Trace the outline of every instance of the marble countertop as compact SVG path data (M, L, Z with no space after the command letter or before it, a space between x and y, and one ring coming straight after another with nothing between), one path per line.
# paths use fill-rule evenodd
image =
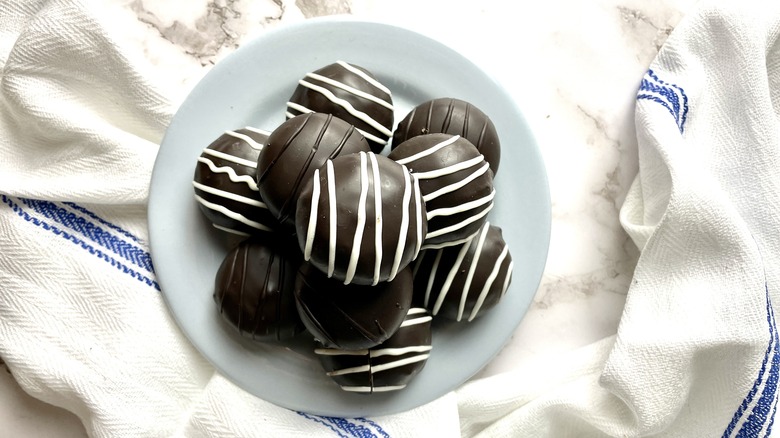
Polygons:
M212 66L248 40L271 28L317 16L343 14L399 25L433 37L464 54L499 80L520 105L534 130L546 164L552 199L552 234L545 273L531 307L506 347L476 378L509 370L529 361L566 352L616 333L627 291L639 252L619 225L618 210L637 169L637 149L633 115L636 92L643 74L667 37L696 0L663 0L655 2L632 0L551 0L533 3L486 0L452 7L447 1L315 0L110 0L102 11L120 26L127 38L123 41L176 104ZM11 436L84 436L84 429L73 415L27 396L14 382L11 375L0 368L0 423Z

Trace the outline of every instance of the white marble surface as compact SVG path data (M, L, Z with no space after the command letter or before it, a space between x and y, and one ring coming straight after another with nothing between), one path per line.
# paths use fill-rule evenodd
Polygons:
M512 369L523 363L574 349L615 333L638 252L618 223L618 209L636 171L636 142L633 125L634 98L642 75L670 32L697 0L663 0L649 3L641 0L548 0L544 2L507 2L499 0L460 3L443 0L214 0L110 0L105 11L125 37L120 41L161 90L166 90L174 104L184 98L191 87L215 64L244 42L267 29L315 16L341 13L407 27L433 37L458 50L498 78L519 103L535 131L545 159L553 204L552 236L546 270L533 304L506 348L477 377ZM0 367L0 421L7 436L84 436L84 429L73 415L31 398L18 388L5 370Z

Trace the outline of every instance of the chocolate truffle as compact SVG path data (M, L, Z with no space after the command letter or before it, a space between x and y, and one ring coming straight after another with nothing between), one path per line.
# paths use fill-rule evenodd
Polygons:
M277 227L278 223L261 198L255 180L257 160L265 142L268 138L269 132L249 127L233 131L227 131L204 149L197 161L193 182L195 197L200 209L216 228L244 236L264 231L270 231Z
M327 374L345 391L365 393L385 392L403 389L414 376L424 367L431 350L431 317L425 308L411 308L407 314L400 328L386 341L378 346L369 349L349 350L316 347L315 352Z
M419 184L427 210L428 230L423 245L424 249L435 248L462 243L478 231L485 221L487 213L492 209L495 191L489 166L476 148L467 140L461 137L444 134L427 134L410 139L398 146L389 154L389 158L408 167Z
M393 149L405 141L415 136L433 133L443 133L461 136L474 144L490 165L493 175L497 174L500 160L500 141L494 125L488 116L478 108L465 101L452 98L439 98L422 103L411 110L399 124L393 135Z
M290 229L294 228L296 203L303 185L311 178L315 170L324 165L326 160L334 158L339 155L371 150L366 141L360 133L350 124L329 114L309 113L285 121L271 133L265 146L259 156L257 164L257 180L260 194L276 218Z
M417 256L427 229L424 208L419 185L406 168L386 157L369 152L343 155L326 162L325 166L317 170L301 192L297 205L296 228L299 244L305 259L333 278L348 284L376 285L381 282L391 280Z
M413 284L411 267L401 270L393 281L380 283L376 286L352 285L345 285L338 281L329 278L310 263L303 263L296 278L295 295L299 316L308 330L324 347L356 350L370 348L383 343L398 330L411 306Z
M241 242L227 254L216 274L215 289L213 297L222 316L244 336L257 340L282 340L290 338L304 330L296 309L294 294L296 273L302 261L299 251L293 246L287 245L264 236L256 236Z
M341 61L336 62L308 74L300 80L288 102L286 116L288 118L311 112L318 112L331 114L355 126L366 139L374 152L380 152L390 140L394 119L394 109L390 90L375 79L373 75L364 68Z
M476 236L462 245L423 251L413 266L414 274L415 302L430 310L434 317L443 317L450 320L461 321L465 318L470 321L495 306L506 292L511 282L513 263L508 247L502 236L500 228L493 226L486 222Z

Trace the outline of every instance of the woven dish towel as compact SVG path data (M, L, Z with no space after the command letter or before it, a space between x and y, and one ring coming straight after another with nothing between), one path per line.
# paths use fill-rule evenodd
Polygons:
M378 418L329 418L285 410L248 395L214 372L182 336L164 306L148 255L145 206L153 160L174 107L124 46L113 16L100 4L70 0L0 1L0 354L22 387L33 396L76 413L91 436L334 436L338 437L475 436L769 436L773 430L780 373L780 350L773 305L780 299L780 208L778 105L780 101L780 7L767 2L703 1L674 31L638 87L636 116L640 170L621 211L622 224L642 251L617 335L555 360L543 360L516 371L474 381L432 403L400 415Z

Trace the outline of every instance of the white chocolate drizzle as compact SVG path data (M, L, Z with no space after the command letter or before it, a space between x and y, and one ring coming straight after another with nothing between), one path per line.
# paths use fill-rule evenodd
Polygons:
M310 210L310 213L304 250L304 260L309 261L311 254L315 232L318 213L318 209L320 192L319 169L316 168L312 179L313 184L312 199Z
M392 136L392 131L366 113L355 108L351 103L344 99L337 97L332 91L302 79L298 81L299 84L311 90L319 93L335 104L343 108L351 115L364 122L381 133L389 137Z
M204 199L196 194L195 197L198 202L207 208L214 210L232 219L245 224L253 228L268 231L273 231L268 227L258 222L250 220L244 216L229 209L223 206L212 203Z
M197 161L206 165L214 173L223 173L227 175L231 182L238 183L244 183L248 186L250 190L257 192L258 188L256 183L253 177L249 175L238 175L233 167L227 166L218 166L210 159L200 156Z
M464 312L466 299L477 267L482 250L489 228L489 223L486 222L482 227L475 251L467 277L464 283L464 285L460 299L459 304L458 312L456 317L456 321L461 321Z
M312 72L305 75L308 77L327 84L345 91L356 96L372 101L394 112L394 108L391 103L369 93L360 90L338 81Z
M209 155L228 161L245 166L253 168L257 168L257 162L237 157L223 152L217 151L209 148L203 149L203 153Z
M475 305L467 321L472 321L478 313L491 287L497 276L504 259L508 253L508 246L505 245L491 273L486 281Z
M328 264L328 270L327 274L328 278L332 277L335 267L336 237L337 239L337 214L336 201L335 178L334 170L332 161L328 160L326 163L326 171L329 205L329 241Z
M260 151L263 149L264 145L256 141L249 136L244 134L233 131L226 131L225 134L244 141L248 144L255 150Z
M242 231L237 230L223 226L216 224L212 224L214 228L230 233L245 237L250 236L250 234Z
M375 228L375 264L372 285L377 285L380 278L383 248L382 235L382 225L383 220L382 211L382 194L381 190L382 186L379 171L379 166L377 162L375 154L372 153L368 155L372 169L373 186L374 190Z
M336 63L351 72L359 76L372 85L377 88L389 95L392 95L391 90L386 87L375 79L370 76L361 70L343 61L339 60Z
M399 232L399 236L394 258L390 274L388 281L392 281L395 277L399 269L405 247L406 240L406 235L408 231L409 223L409 209L405 207L409 204L411 197L411 178L409 172L403 165L404 191L402 201L401 218Z
M212 187L199 183L196 181L192 181L193 186L198 190L241 203L260 208L267 208L266 204L259 200L246 197L230 192Z
M454 207L438 208L440 209L432 210L427 212L427 219L429 220L438 216L449 216L464 212L482 206L491 202L494 199L496 192L494 188L491 193L486 196L473 201L470 201Z
M381 138L362 129L355 127L356 130L368 140L384 145L388 143L389 138ZM315 111L297 103L287 101L287 107L297 111L302 114L314 113ZM289 111L285 111L285 118L290 119L297 115Z
M425 157L432 154L445 147L448 146L458 140L461 137L456 135L435 145L434 146L410 156L396 160L399 164L403 164L405 165Z
M353 243L345 279L344 284L350 284L354 276L360 253L362 238L366 220L366 207L368 188L368 171L367 166L366 153L361 151L359 154L360 158L360 182L361 190L357 210L357 224L353 240Z

